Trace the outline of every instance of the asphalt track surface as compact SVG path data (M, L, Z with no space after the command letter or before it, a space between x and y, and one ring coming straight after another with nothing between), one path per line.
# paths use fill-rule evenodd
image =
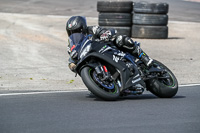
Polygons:
M146 92L140 96L129 96L114 102L108 102L89 95L88 91L60 92L22 92L4 93L0 94L0 129L1 133L80 133L78 132L87 133L91 132L94 133L123 133L121 132L130 133L199 133L200 129L200 110L199 112L200 104L200 85L195 86L190 86L180 87L178 93L174 98L166 99L161 99L156 97L150 93Z

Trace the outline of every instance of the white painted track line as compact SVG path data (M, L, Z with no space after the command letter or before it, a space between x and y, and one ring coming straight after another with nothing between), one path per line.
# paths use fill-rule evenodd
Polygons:
M29 95L44 94L49 94L62 93L77 92L84 92L89 90L72 90L74 91L71 90L69 91L51 91L37 92L30 92L16 93L10 93L0 94L0 96L10 96L25 95Z
M196 86L200 86L200 84L186 84L184 85L179 85L179 87L189 87Z
M76 90L62 91L51 91L37 92L30 92L16 93L10 93L0 94L0 98L2 96L11 96L26 95L30 95L45 94L49 94L62 93L77 92L84 92L89 90L85 89L83 90ZM189 87L196 86L200 86L200 84L186 84L184 85L179 85L179 87Z

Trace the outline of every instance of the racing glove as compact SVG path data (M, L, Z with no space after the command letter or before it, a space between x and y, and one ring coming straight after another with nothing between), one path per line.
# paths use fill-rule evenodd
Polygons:
M117 31L113 29L111 29L106 31L100 35L100 40L109 41L113 41L116 37L116 35Z

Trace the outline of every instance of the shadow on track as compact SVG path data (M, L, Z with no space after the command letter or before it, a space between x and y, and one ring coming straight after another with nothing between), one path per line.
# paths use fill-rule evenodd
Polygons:
M119 101L132 100L152 100L155 99L153 100L158 99L175 99L186 98L186 96L180 96L178 95L172 98L161 98L157 97L152 94L145 94L141 95L132 95L121 97L117 100L115 101ZM105 101L97 97L93 94L87 94L86 98L91 98L92 99L93 97L94 101Z

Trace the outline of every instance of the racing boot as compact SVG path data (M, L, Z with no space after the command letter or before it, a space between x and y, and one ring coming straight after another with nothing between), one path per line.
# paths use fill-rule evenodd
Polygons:
M150 67L152 65L153 59L152 59L145 53L143 52L139 54L139 59L148 67Z
M153 59L150 58L140 47L140 43L136 41L134 43L135 48L132 52L132 54L136 56L138 58L148 67L152 65Z
M140 43L135 41L135 42L129 37L125 35L121 36L123 35L119 35L118 37L117 35L116 42L117 47L118 47L122 50L130 53L137 58L139 58L147 67L148 65L148 67L152 65L153 59L152 59L145 53L143 51L140 47Z

